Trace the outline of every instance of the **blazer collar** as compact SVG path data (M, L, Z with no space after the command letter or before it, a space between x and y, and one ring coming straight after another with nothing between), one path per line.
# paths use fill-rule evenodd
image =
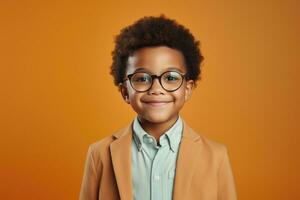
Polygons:
M183 123L183 132L177 158L176 165L176 171L174 183L173 196L173 200L180 200L184 198L188 192L194 170L195 170L197 156L195 159L190 159L192 155L197 155L197 151L199 151L202 143L201 137L182 119ZM133 121L131 124L115 133L112 135L117 139L110 144L110 151L117 184L119 191L120 198L125 200L129 199L133 199L133 188L131 179L132 175L131 170L131 151L132 133L132 129ZM200 140L200 145L197 141L199 140Z

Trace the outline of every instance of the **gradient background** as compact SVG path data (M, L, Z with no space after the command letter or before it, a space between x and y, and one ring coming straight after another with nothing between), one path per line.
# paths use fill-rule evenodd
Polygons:
M205 57L202 74L203 79L199 82L191 100L185 106L181 114L191 127L208 137L227 145L235 177L239 199L248 200L271 200L300 199L299 184L300 124L299 115L299 71L299 1L284 0L254 1L249 0L205 1L198 0L156 1L129 0L125 1L71 1L65 0L53 1L32 1L0 0L0 86L0 124L1 137L0 152L0 199L22 199L65 200L78 199L86 153L88 145L108 135L131 122L135 114L131 108L122 99L109 74L111 62L111 52L114 46L113 38L121 29L143 16L164 14L189 28L196 38L201 41L201 49Z

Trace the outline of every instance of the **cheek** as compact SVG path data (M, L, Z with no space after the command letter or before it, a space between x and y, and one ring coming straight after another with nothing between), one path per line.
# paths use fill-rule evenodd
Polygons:
M128 93L130 101L135 101L135 99L137 99L139 95L139 93L138 93L134 90L132 89L130 85L128 85L127 89L128 87Z
M173 97L174 95L175 101L176 99L177 103L182 104L180 103L184 103L185 99L185 92L184 88L180 89L178 91L174 92Z
M142 94L138 93L134 91L130 92L129 93L129 97L130 103L132 107L135 111L138 111L140 109L141 105L140 99L141 99Z

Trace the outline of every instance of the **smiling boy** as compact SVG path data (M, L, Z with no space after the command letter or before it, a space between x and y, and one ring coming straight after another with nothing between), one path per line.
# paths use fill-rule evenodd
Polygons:
M185 103L190 99L197 82L200 78L200 68L203 57L199 49L199 44L187 28L162 15L158 17L144 17L127 27L123 28L115 40L116 44L113 53L113 63L111 67L111 72L125 102L129 104L137 114L133 121L127 127L120 129L114 133L90 145L87 154L80 194L80 200L114 199L131 200L191 200L195 199L208 200L237 200L234 179L226 146L222 144L209 139L193 130L181 117L179 113Z

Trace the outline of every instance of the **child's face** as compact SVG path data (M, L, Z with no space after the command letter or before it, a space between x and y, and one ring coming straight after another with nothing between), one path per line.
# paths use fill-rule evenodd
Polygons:
M191 96L194 82L191 80L187 81L184 79L180 88L172 92L165 91L160 84L158 79L153 79L153 85L148 91L140 92L135 91L128 80L120 87L122 95L125 101L132 106L132 107L141 118L153 123L163 123L176 118L184 104ZM171 69L185 74L187 72L185 67L184 58L180 51L164 46L157 47L147 47L137 50L133 55L128 58L126 76L133 73L137 70L151 74L160 75L164 72ZM161 103L153 103L153 101L158 101Z

